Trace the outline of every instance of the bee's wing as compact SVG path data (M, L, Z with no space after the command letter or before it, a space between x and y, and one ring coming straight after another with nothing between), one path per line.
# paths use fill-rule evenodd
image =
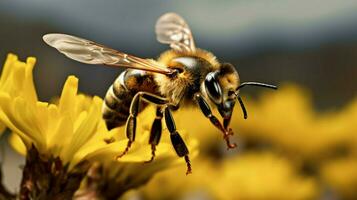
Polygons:
M131 68L160 73L165 74L171 74L175 71L151 59L144 59L129 55L124 53L104 46L88 40L69 35L63 34L47 34L43 36L43 40L49 45L55 48L62 53L68 57L72 59L83 63L90 64L101 64L110 66Z
M177 51L182 52L195 52L196 49L191 31L188 25L182 17L174 13L166 13L160 17L157 21L155 28L156 35L159 42L169 44L171 48Z

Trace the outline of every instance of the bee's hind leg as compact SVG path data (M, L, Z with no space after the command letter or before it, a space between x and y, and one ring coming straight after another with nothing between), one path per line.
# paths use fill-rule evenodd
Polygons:
M156 116L151 128L150 132L150 136L149 143L151 146L152 152L152 156L150 160L146 161L146 163L152 162L154 160L155 156L156 147L159 143L162 133L162 122L163 114L162 109L159 105L156 110Z
M138 112L139 114L139 109L141 98L142 98L148 102L153 103L159 105L164 105L168 103L168 100L165 98L157 96L157 95L146 92L138 92L132 99L129 111L129 116L126 123L126 135L128 139L128 141L127 145L125 149L121 154L116 157L117 160L126 154L127 154L132 144L135 140L136 130L137 118Z
M172 144L176 152L179 157L184 157L187 167L186 175L187 175L193 172L192 171L190 160L188 155L189 153L189 151L186 145L176 129L176 126L170 110L170 106L166 106L164 112L166 125L170 133L170 136Z
M212 113L211 109L210 109L209 105L201 94L197 93L196 95L195 93L195 99L199 106L203 114L210 120L212 124L220 130L223 134L223 136L226 142L227 146L228 149L235 148L237 145L235 143L231 144L229 136L233 134L232 133L231 129L227 131L224 127L219 121Z

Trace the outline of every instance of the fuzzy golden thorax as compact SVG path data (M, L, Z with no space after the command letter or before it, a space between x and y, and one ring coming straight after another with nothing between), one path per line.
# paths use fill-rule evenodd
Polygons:
M157 61L171 68L175 68L180 72L177 76L171 77L164 75L158 74L155 76L155 80L159 86L159 92L164 96L169 98L172 103L177 105L183 103L188 105L192 104L192 100L194 93L199 92L201 84L204 80L206 74L212 71L218 70L220 65L215 56L211 53L207 51L198 49L193 53L183 53L172 50L169 50L162 53Z

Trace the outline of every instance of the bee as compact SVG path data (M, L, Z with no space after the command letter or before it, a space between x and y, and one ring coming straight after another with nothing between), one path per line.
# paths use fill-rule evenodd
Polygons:
M42 37L44 41L71 59L84 63L127 68L117 78L106 93L102 109L103 117L109 130L121 126L125 125L128 142L126 147L122 154L116 158L119 158L126 154L135 140L138 115L148 103L156 105L156 116L152 124L149 141L152 151L150 162L154 159L156 147L159 143L162 132L162 119L165 118L166 127L170 133L171 142L178 156L185 159L187 166L187 174L192 172L188 148L176 128L172 112L182 107L195 106L199 108L212 125L219 129L227 145L228 149L235 148L236 144L230 142L230 136L234 134L229 126L235 102L238 101L242 109L245 118L247 118L247 112L238 92L244 87L250 85L276 89L276 86L257 82L248 82L240 83L240 79L237 71L231 63L220 63L214 55L210 52L196 47L190 28L182 17L174 13L166 13L158 19L155 28L156 35L159 42L170 45L171 49L164 52L156 60L139 58L88 40L65 34L47 34ZM212 108L216 108L222 118L222 122L212 112Z

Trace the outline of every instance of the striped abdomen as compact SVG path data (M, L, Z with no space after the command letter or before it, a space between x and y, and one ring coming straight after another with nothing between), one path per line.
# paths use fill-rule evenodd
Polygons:
M135 94L140 91L144 91L152 93L157 94L157 87L153 77L151 73L139 70L127 70L122 72L110 87L107 92L104 100L102 112L103 113L103 117L109 130L116 127L124 125L129 115L129 110L131 102ZM144 108L144 104L142 104L141 109Z

